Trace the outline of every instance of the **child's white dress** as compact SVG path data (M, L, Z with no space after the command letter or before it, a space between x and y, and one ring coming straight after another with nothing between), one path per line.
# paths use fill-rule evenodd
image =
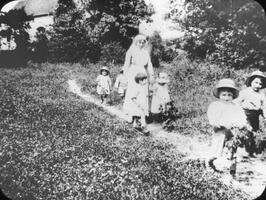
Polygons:
M247 122L245 114L242 108L238 105L232 102L230 103L225 103L220 101L216 101L211 103L208 109L207 114L209 121L210 124L214 127L223 127L230 130L233 127L243 128L247 126ZM225 137L224 131L219 131L215 133L214 133L213 137L212 146L211 152L210 152L213 157L220 157L222 153L224 145Z
M96 80L97 84L97 93L101 95L104 94L105 94L109 95L111 90L111 80L109 76L99 75Z
M127 88L127 79L123 74L119 74L117 77L117 78L115 82L114 87L117 88L119 94L125 94L125 92Z
M160 108L161 104L162 106L166 105L166 103L170 102L170 97L168 89L168 85L167 84L163 85L156 83L154 86L152 99L151 108L151 113L155 113L155 114L160 112L159 108Z
M147 86L145 85L140 85L136 84L136 87L131 89L133 90L130 92L130 96L129 98L130 100L127 105L130 106L126 108L128 113L131 117L134 116L144 116L142 115L148 116L148 95ZM141 108L139 107L140 105L141 107Z

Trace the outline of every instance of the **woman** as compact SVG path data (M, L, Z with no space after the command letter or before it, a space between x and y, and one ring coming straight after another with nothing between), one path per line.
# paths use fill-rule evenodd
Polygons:
M132 116L134 112L134 110L132 110L131 101L132 93L137 86L136 82L135 81L135 77L138 73L142 73L147 75L148 79L147 89L147 93L148 95L149 88L154 81L154 72L153 67L151 62L149 46L148 45L146 36L140 34L134 37L132 44L128 50L126 54L125 61L124 65L122 69L123 70L128 82L127 90L125 95L125 99L123 107L123 111L128 115L130 121L132 120Z

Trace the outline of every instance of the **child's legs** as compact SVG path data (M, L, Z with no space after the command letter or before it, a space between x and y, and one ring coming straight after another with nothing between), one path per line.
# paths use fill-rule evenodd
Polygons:
M140 123L139 119L140 121L140 116L132 116L133 127L135 128L139 128L140 127Z
M159 123L159 113L151 113L151 117L153 122L158 123Z
M142 127L146 127L147 126L146 121L146 117L143 113L143 115L141 115L140 119L141 125Z
M221 130L215 130L215 132L212 137L212 144L211 148L210 157L218 158L218 157L222 156L223 149L225 141L225 136L224 129L219 129Z
M246 151L250 154L248 155L253 155L256 150L256 146L254 134L252 131L248 131L247 134L247 138L245 142L245 147Z
M246 113L248 123L251 125L252 129L252 131L248 131L247 136L247 138L245 142L245 148L248 153L252 156L253 154L256 150L256 146L254 134L253 132L258 131L259 129L259 117L262 112L261 110L245 110L245 115Z
M247 109L244 110L247 118L248 123L249 123L252 128L252 131L255 131L259 130L259 116L261 113L261 111L259 110L245 110Z

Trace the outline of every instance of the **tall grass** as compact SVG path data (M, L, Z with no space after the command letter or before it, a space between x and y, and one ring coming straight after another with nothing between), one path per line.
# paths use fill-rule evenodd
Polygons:
M68 92L67 80L73 78L79 78L82 83L88 83L89 91L93 90L95 77L99 70L100 65L89 65L84 67L79 64L58 64L54 65L46 63L41 65L31 65L24 69L1 69L0 90L1 95L0 112L0 185L6 195L14 199L94 199L224 199L248 199L248 195L223 185L216 177L205 171L204 167L200 161L182 161L183 155L173 153L169 145L159 141L155 141L151 138L141 136L123 123L94 105L83 101L77 96ZM119 67L111 67L111 74L115 74Z

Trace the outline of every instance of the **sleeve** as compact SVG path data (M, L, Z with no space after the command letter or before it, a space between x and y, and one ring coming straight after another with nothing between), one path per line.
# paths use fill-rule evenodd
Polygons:
M234 121L232 120L233 121L232 126L235 127L242 128L247 127L248 123L247 122L246 116L244 111L239 105L235 105L235 111L233 113L235 114L234 119Z
M155 79L154 78L154 71L150 56L149 56L147 68L147 70L149 74L151 83L154 83Z
M101 77L99 75L96 79L96 83L99 84Z
M112 89L112 82L110 76L108 79L108 82L110 90Z
M114 86L114 88L118 88L119 87L120 77L119 75L116 79Z
M219 124L219 104L217 102L213 102L213 104L212 102L208 108L207 113L207 115L209 122L212 126L217 126L217 127L221 126Z
M127 52L125 57L125 61L123 66L122 69L124 72L124 74L126 74L131 62L131 56L132 58L131 52L131 48L129 48Z
M262 102L262 109L263 117L266 118L266 100L265 91L263 91L262 94L262 99L263 97Z

